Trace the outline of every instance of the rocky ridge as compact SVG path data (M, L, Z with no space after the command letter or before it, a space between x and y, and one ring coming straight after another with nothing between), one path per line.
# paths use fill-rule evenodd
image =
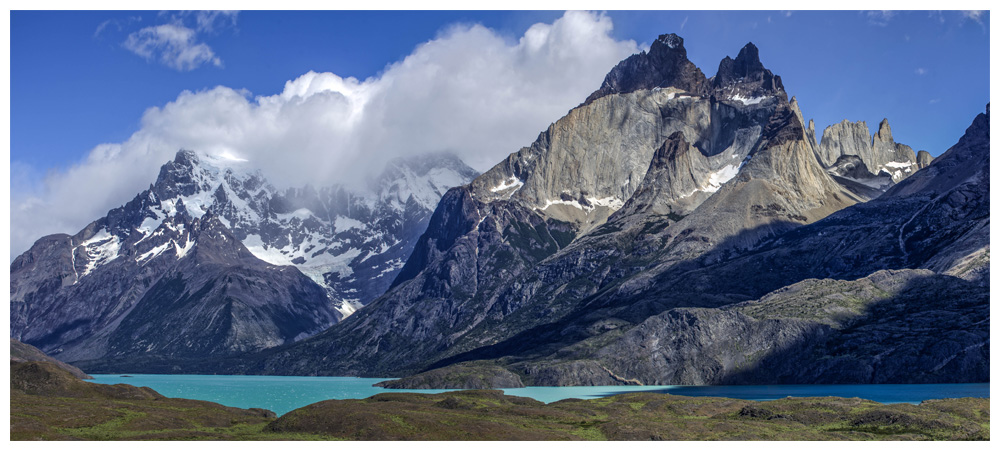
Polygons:
M162 168L156 182L124 206L116 208L75 235L55 235L43 238L11 264L11 335L69 362L88 361L91 367L103 360L125 369L139 361L194 360L249 352L296 341L322 331L386 290L425 227L437 198L450 186L467 182L476 173L452 156L442 154L391 162L381 176L372 180L368 191L336 187L277 190L245 161L229 156L213 156L182 150Z
M766 295L768 288L754 285L734 292L664 300L650 295L663 280L692 269L728 260L756 250L782 235L865 199L838 183L816 159L813 142L795 100L788 101L779 79L760 65L755 47L749 45L714 78L722 91L695 93L673 86L648 86L627 71L660 61L668 67L650 71L692 88L700 73L690 69L680 40L659 40L649 54L635 56L619 65L590 99L548 128L531 146L521 149L465 187L449 190L436 210L430 225L390 291L358 315L303 343L268 351L257 358L222 363L227 371L256 373L366 375L404 374L459 362L506 356L518 360L534 358L602 332L629 326L676 307L718 307Z

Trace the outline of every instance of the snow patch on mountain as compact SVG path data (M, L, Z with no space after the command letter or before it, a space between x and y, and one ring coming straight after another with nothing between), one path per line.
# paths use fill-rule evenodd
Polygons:
M708 192L715 192L719 190L722 185L737 175L740 166L736 165L728 165L715 172L710 173L707 187L703 188L703 191Z
M758 104L768 97L745 97L741 94L737 94L732 96L732 100L739 101L745 105L753 105Z
M87 255L87 265L79 275L79 277L84 277L90 273L99 266L103 265L118 258L121 245L121 240L117 236L109 234L106 229L101 229L99 232L89 239L83 242L80 246L84 247Z
M508 195L508 199L524 185L524 182L512 174L509 178L503 181L498 185L490 189L491 192L503 192L509 190L511 190Z

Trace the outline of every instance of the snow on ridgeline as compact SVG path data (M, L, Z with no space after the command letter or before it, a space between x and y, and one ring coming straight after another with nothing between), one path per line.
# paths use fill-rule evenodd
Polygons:
M420 226L422 218L429 218L443 194L452 187L467 184L479 174L455 157L443 154L395 160L366 186L350 188L337 185L317 189L306 187L278 191L250 162L231 153L207 154L184 149L162 167L156 182L131 205L140 210L119 212L113 216L127 221L100 230L88 240L75 246L71 257L77 281L120 256L127 246L130 261L142 266L164 256L178 260L189 254L197 243L183 227L188 218L200 219L211 212L254 256L270 264L294 266L326 290L334 306L346 316L378 294L369 293L374 281L395 278L414 243L409 243L420 234L409 229Z
M732 100L739 101L745 105L753 105L758 104L767 98L762 96L760 97L753 97L751 98L745 97L740 94L735 94L737 95L732 96Z
M545 205L537 209L542 211L546 210L553 205L567 205L590 213L598 207L605 207L613 211L618 211L625 203L616 197L609 197L601 198L589 197L585 198L587 204L583 205L577 200L547 200Z
M512 174L508 179L504 180L498 185L494 187L490 188L490 191L496 193L504 192L508 190L511 191L507 194L508 199L521 188L525 183Z

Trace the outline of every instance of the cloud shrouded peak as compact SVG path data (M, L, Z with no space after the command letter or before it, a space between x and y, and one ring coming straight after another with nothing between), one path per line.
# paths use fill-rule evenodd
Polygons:
M408 56L387 66L380 75L364 80L311 71L288 81L278 94L261 96L223 86L197 92L185 91L163 106L149 108L142 116L139 129L125 142L104 144L94 148L86 159L66 170L53 172L29 191L12 187L12 254L19 254L44 233L74 232L129 199L155 179L159 167L182 148L214 154L228 154L247 159L279 187L360 182L395 157L449 150L481 172L526 144L600 86L605 74L620 60L639 50L634 41L618 41L611 37L611 18L588 12L568 12L552 23L533 24L520 38L512 41L481 25L455 25L441 32L437 38L419 45ZM197 32L174 22L133 32L135 52L147 58L159 58L181 71L218 60L208 47L198 48ZM206 23L222 23L233 18L221 14Z

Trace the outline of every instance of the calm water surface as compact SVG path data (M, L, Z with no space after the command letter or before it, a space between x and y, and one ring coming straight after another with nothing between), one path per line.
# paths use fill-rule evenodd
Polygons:
M132 374L127 377L117 374L93 374L93 382L105 384L123 383L138 386L147 386L166 396L209 401L240 408L260 407L273 411L280 416L294 409L327 399L359 399L386 392L440 393L452 390L390 390L371 386L376 383L390 379L338 377L191 375L168 375ZM841 385L699 386L600 386L578 387L531 387L503 390L506 394L533 398L546 403L569 398L589 399L629 392L657 392L688 396L709 396L756 400L773 400L789 396L800 397L827 396L858 397L884 403L917 403L929 399L965 397L989 397L989 383L981 384Z

